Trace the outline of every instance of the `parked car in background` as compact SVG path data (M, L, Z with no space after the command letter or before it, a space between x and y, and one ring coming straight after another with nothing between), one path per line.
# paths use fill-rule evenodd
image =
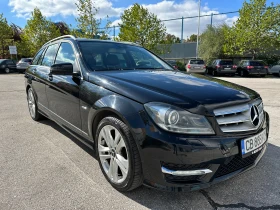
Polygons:
M22 58L17 64L17 69L19 73L24 73L25 71L32 62L33 58Z
M16 70L16 65L15 61L14 61L10 59L0 59L0 72L10 73L11 72Z
M213 75L213 76L226 75L234 76L236 72L237 66L235 65L234 64L232 60L228 59L215 59L207 68L207 73Z
M205 73L206 71L206 67L204 61L201 59L190 59L187 63L185 67L187 72L190 73Z
M174 60L166 60L166 62L167 62L174 68L178 69L177 62Z
M269 73L275 75L275 76L279 76L280 78L280 62L279 60L277 64L272 66L268 69Z
M144 184L153 188L172 191L197 190L204 188L244 172L256 166L266 150L269 128L269 115L265 111L260 95L254 91L238 85L208 77L202 77L196 74L190 75L176 70L155 54L137 45L106 40L82 39L67 35L47 42L39 51L25 73L25 81L28 106L31 118L37 122L44 115L72 134L90 148L94 150L101 169L108 182L119 191L127 191L132 190Z
M242 60L239 64L237 68L237 72L239 76L245 77L251 75L258 75L262 77L265 77L268 73L268 68L262 60Z

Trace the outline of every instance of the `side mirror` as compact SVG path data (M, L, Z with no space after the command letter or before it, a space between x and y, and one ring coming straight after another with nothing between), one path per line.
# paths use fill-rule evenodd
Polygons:
M71 63L58 63L60 64L55 64L51 66L50 71L50 75L73 75L73 64Z

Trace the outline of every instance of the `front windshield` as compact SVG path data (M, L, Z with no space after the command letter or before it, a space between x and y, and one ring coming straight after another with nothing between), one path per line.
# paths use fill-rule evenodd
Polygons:
M153 54L141 47L126 44L110 42L92 41L80 41L79 43L83 58L89 68L94 71L115 70L126 70L149 69L157 69L174 70L170 66Z

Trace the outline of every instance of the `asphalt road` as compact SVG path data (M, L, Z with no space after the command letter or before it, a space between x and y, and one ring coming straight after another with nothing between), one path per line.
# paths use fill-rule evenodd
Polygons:
M44 120L39 123L31 120L28 112L24 87L23 75L13 74L0 74L0 206L0 210L17 209L21 210L28 209L136 209L261 209L280 209L280 110L280 78L222 78L251 88L259 92L264 100L265 110L269 112L271 119L271 130L269 140L270 144L266 153L257 167L244 174L201 191L186 193L173 193L158 191L143 187L128 193L121 193L113 189L104 178L96 160L92 157L91 152L74 138L50 120Z

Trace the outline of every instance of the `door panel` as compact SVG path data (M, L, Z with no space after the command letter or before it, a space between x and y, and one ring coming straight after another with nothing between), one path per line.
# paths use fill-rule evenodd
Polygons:
M79 85L80 81L79 78L75 78L71 75L51 75L48 79L48 84L46 87L46 91L49 104L49 109L55 117L61 124L76 130L81 131L80 103L79 94ZM54 62L55 64L64 63L72 63L74 71L79 71L77 68L75 55L74 50L71 44L67 42L62 42L58 50L57 55Z
M79 87L78 83L74 81L72 76L57 75L53 75L51 80L49 77L48 84L46 90L47 95L49 104L49 109L59 117L63 119L62 123L68 126L68 122L81 130L81 123L79 105Z

